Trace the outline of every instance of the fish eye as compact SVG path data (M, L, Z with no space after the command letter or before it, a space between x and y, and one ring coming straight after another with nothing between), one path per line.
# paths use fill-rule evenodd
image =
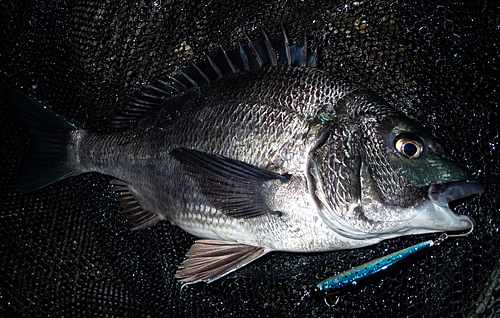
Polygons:
M404 136L402 137L398 137L395 144L395 147L397 151L407 158L412 159L416 159L420 157L423 151L423 143L416 137L412 137Z

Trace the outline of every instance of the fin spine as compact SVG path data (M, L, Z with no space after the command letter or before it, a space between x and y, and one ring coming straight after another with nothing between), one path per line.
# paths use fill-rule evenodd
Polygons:
M134 124L147 112L151 109L164 106L164 101L174 97L178 94L201 86L223 77L239 73L240 69L245 71L261 69L266 66L276 67L280 65L306 67L317 67L317 48L308 56L309 45L307 38L307 32L304 32L303 38L291 46L283 25L281 23L281 31L278 37L278 43L273 45L264 29L261 29L261 37L252 41L245 30L242 32L248 44L244 45L238 40L238 46L231 51L227 51L219 44L221 54L213 58L205 54L205 60L198 63L189 62L189 66L181 70L175 75L167 75L148 84L113 117L110 123L110 128L123 128ZM139 109L132 107L141 107Z

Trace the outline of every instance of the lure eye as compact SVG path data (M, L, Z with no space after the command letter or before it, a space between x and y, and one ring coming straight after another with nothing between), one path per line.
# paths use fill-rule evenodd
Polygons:
M423 143L419 140L415 138L403 137L401 137L396 140L395 147L397 151L407 158L412 159L416 159L420 157L423 151Z

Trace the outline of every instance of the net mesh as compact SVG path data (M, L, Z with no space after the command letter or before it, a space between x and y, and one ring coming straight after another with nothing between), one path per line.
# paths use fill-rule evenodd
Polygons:
M17 1L0 1L1 10L7 18L2 25L0 119L0 236L0 311L2 316L20 316L219 317L372 316L423 317L496 316L500 310L498 301L500 182L499 72L500 10L497 1L264 1L171 1L167 0L109 1ZM302 288L343 270L435 236L406 237L392 240L364 249L307 255L286 253L273 253L223 279L210 284L198 284L182 289L172 276L195 238L164 222L148 230L131 232L108 185L109 177L91 174L68 179L31 194L21 194L12 188L29 142L8 100L8 87L15 88L39 100L75 123L90 129L102 129L116 111L144 84L217 50L219 43L226 48L234 47L245 29L254 39L262 26L273 39L278 33L282 22L292 41L298 40L306 29L312 43L319 46L320 67L369 87L397 108L420 122L440 138L452 153L486 188L486 194L464 200L453 207L458 213L472 216L478 224L471 236L451 240L383 279L327 301L336 305L329 307L321 300L302 298Z

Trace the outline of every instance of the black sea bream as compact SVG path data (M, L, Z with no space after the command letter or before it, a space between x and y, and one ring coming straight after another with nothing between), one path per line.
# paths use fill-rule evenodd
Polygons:
M482 192L482 186L454 163L438 140L421 126L394 109L367 89L317 68L315 53L309 55L305 38L292 46L283 31L273 46L264 33L261 38L198 64L150 84L111 121L113 132L101 133L80 129L21 93L13 92L13 99L32 142L31 151L19 174L18 189L27 193L67 177L89 172L96 172L113 176L113 189L119 196L122 208L137 229L149 227L164 219L201 238L192 246L176 275L184 284L215 280L271 251L314 252L358 248L398 236L470 229L472 222L467 216L457 216L447 207L450 201Z

